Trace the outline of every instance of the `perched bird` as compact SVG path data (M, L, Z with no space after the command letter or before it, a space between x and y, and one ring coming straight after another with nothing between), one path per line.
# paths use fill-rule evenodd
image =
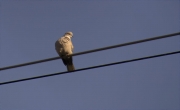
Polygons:
M73 33L71 32L66 32L64 35L55 42L55 47L56 51L62 59L62 60L64 64L67 68L68 71L72 71L75 70L73 63L73 59L72 56L69 55L73 54L73 47L74 49L71 39L73 37Z

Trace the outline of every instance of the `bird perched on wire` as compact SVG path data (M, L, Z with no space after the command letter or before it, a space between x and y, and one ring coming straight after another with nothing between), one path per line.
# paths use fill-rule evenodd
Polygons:
M69 55L73 54L73 47L74 49L71 39L73 37L73 33L71 32L66 32L64 35L55 42L55 47L56 51L62 59L62 60L64 64L67 68L68 71L72 71L75 70L73 63L73 59L72 56Z

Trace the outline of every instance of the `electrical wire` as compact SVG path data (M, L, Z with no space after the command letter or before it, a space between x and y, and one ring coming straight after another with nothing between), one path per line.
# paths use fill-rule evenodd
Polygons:
M137 61L148 59L160 57L170 55L176 54L180 53L180 49L179 51L176 51L167 53L161 54L150 56L138 58L134 59L121 61L112 63L106 64L95 66L85 68L77 69L74 71L68 72L70 71L61 72L50 74L38 76L27 78L16 80L5 82L0 83L0 85L3 85L13 83L25 81L30 80L42 78L47 77L58 75L63 74L75 72L80 71L93 69L103 67L115 65L120 64L132 62Z
M180 32L176 32L178 33L174 33L160 36L150 38L139 40L126 43L115 45L102 48L95 49L86 51L73 54L70 56L74 56L90 53L100 51L114 48L121 47L129 45L136 44L149 41L160 39L174 36L180 35ZM26 63L14 65L0 68L0 71L14 68L25 66L39 63L50 61L54 60L61 59L60 57L52 57L54 58L50 58L39 60Z

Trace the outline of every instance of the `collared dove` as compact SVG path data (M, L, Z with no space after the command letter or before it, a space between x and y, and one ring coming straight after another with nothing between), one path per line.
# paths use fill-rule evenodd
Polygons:
M73 64L73 60L72 56L68 56L72 54L73 54L73 45L71 39L73 35L73 33L71 32L66 32L64 35L55 42L55 47L56 51L62 59L63 62L66 67L67 65L67 70L70 71L76 70L75 69Z

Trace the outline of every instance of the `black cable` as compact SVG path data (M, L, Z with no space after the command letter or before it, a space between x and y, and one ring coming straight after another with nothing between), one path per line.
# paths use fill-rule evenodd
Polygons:
M125 63L136 61L148 59L153 58L165 56L169 55L176 54L180 53L180 51L174 51L176 52L172 52L161 54L151 56L138 58L129 60L122 61L113 63L105 64L102 65L89 67L75 70L76 71L68 72L68 71L57 73L50 74L39 76L27 78L16 80L5 82L0 83L0 85L3 85L13 83L24 81L36 79L47 77L58 75L63 74L75 72L80 71L92 69L97 68L108 66L120 64Z
M169 34L155 37L151 38L149 38L141 40L134 41L126 43L115 45L102 48L95 49L86 51L73 54L71 55L74 56L90 53L100 51L114 48L121 47L134 44L145 42L159 39L170 37L178 35L180 35L180 32L176 32L178 33ZM19 64L11 66L4 67L0 68L0 71L3 70L15 68L29 65L40 63L48 61L57 60L55 59L60 59L60 57L52 57L54 58L50 58L36 61L29 62L27 63Z

